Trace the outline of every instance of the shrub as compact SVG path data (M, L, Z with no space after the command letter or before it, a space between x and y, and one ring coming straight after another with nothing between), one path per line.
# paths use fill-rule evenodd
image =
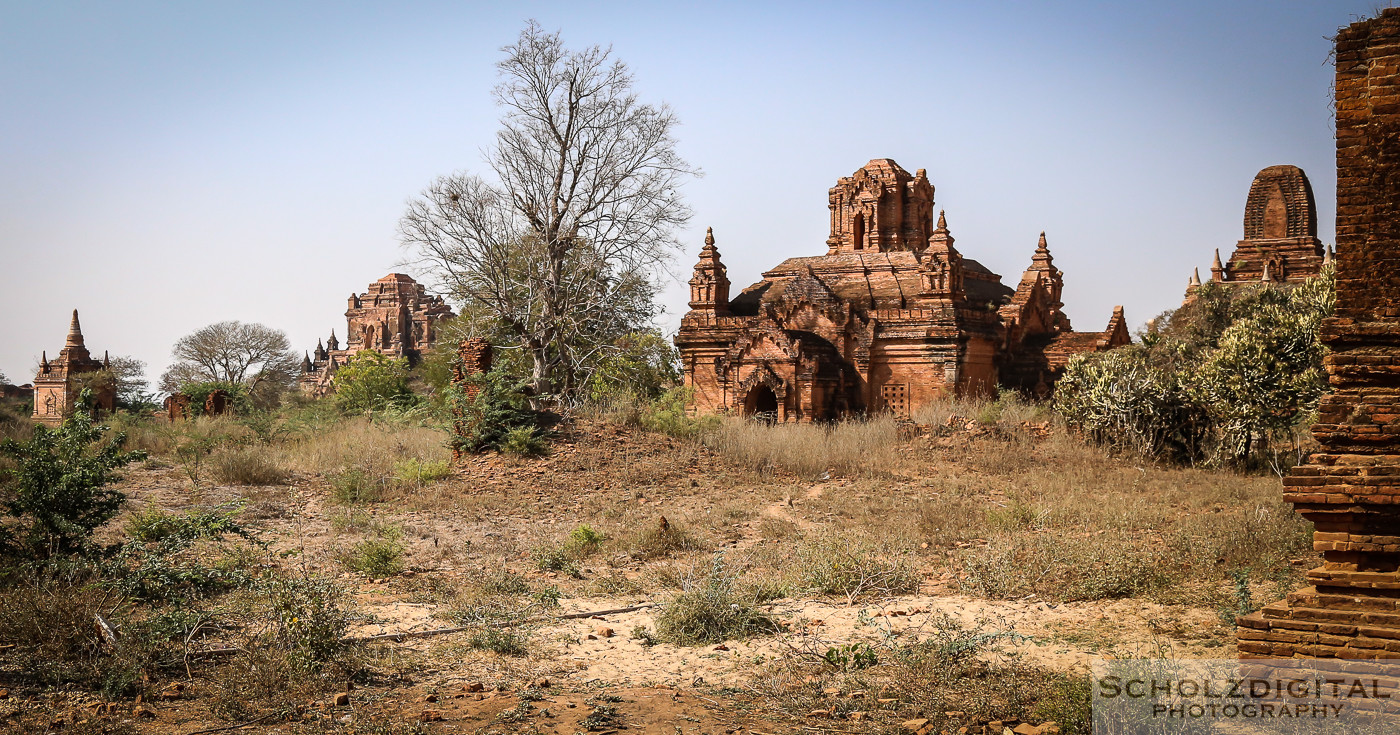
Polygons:
M9 439L0 442L0 453L14 459L15 467L7 473L13 496L5 504L6 515L13 523L0 527L0 542L18 544L20 549L44 557L90 550L91 532L115 516L125 501L124 493L107 486L115 469L145 457L145 452L122 452L125 436L119 433L103 444L98 445L108 428L94 424L87 411L78 411L57 429L36 427L28 442L19 442ZM90 394L85 392L82 400L91 401Z
M404 570L403 555L405 548L402 538L402 532L396 527L390 527L382 530L379 537L362 540L353 547L343 559L344 565L349 569L372 578L390 577Z
M631 544L633 557L645 560L668 556L675 552L704 550L705 544L682 526L667 521L663 518L661 523L650 527L635 536Z
M242 508L234 504L176 514L150 508L133 516L128 522L127 529L134 539L119 547L104 564L107 579L104 584L137 599L173 602L249 584L251 580L243 564L220 560L211 566L205 562L210 554L192 553L192 549L201 541L219 544L229 538L242 542L245 548L257 548L253 533L234 520Z
M333 497L342 504L351 505L379 502L385 496L385 478L376 476L372 473L362 469L351 467L334 473L328 478L331 484Z
M520 426L508 430L498 443L498 448L502 453L522 457L529 457L540 456L548 452L548 444L540 435L535 427L529 426Z
M216 391L223 391L227 394L229 410L235 414L247 414L254 410L247 386L241 383L222 381L208 381L206 382L192 382L181 384L178 390L189 397L190 419L203 415L205 402L210 394Z
M417 403L418 399L408 386L409 368L407 358L392 358L372 350L364 350L351 357L334 375L335 403L345 413L354 413L408 407Z
M500 370L469 376L466 380L478 389L477 396L469 398L460 386L454 385L448 389L448 400L453 416L453 437L451 441L454 448L474 453L493 448L500 448L502 442L516 429L528 429L530 438L539 422L537 415L526 407L521 384ZM516 434L516 441L528 445L529 439L524 432Z
M409 458L395 463L393 469L394 480L397 484L407 486L419 486L432 483L452 476L453 472L450 462L446 460L425 460L417 458Z
M845 596L850 600L874 594L887 595L917 593L920 582L919 575L907 558L886 559L867 545L832 535L802 542L788 563L787 574L793 586L813 593Z
M688 583L684 590L667 601L661 612L656 618L656 638L662 641L685 646L702 645L775 632L779 626L773 619L758 609L752 597L738 592L735 586L735 578L724 569L722 558L717 556L705 577L693 583Z
M615 341L589 377L585 386L585 393L593 403L610 403L620 400L648 401L658 398L679 380L677 351L668 339L656 330L630 332Z
M473 633L468 639L468 646L475 649L491 651L501 655L516 656L525 656L528 652L527 638L516 631L503 628L487 627Z
M1232 463L1278 459L1267 454L1271 444L1288 443L1293 459L1299 455L1297 430L1310 419L1326 386L1319 332L1321 320L1331 313L1335 299L1334 270L1328 265L1320 275L1301 284L1230 286L1211 283L1196 289L1194 300L1166 316L1164 325L1143 335L1142 344L1072 358L1056 388L1055 405L1069 424L1099 443L1127 446L1146 455L1181 462L1210 461Z
M321 666L337 658L342 648L341 639L348 627L350 618L342 590L330 580L313 577L297 577L283 578L273 577L264 582L264 591L270 604L273 640L284 650L288 651L297 667L306 671L320 670Z

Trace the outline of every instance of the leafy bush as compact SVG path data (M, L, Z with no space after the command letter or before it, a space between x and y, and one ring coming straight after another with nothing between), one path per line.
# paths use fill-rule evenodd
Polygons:
M178 390L190 398L189 407L191 418L203 415L205 403L209 395L216 391L224 391L227 395L229 408L232 413L240 415L250 413L254 410L247 386L241 383L222 381L208 381L206 382L190 382L181 384Z
M408 386L409 366L406 358L392 358L372 350L364 350L351 357L335 374L334 379L336 404L346 413L357 413L394 408L406 408L418 402L417 397Z
M646 401L656 399L678 382L678 352L668 339L656 330L629 332L614 342L589 377L585 386L585 393L594 403L607 403L622 399Z
M721 557L717 556L705 577L687 585L685 590L669 599L656 619L656 638L662 641L687 646L702 645L775 632L779 627L772 618L758 609L752 597L736 590L735 577L725 570Z
M409 458L395 463L393 469L394 479L397 484L407 486L419 486L429 484L452 476L453 472L451 465L447 460L424 460L417 458Z
M404 570L403 556L405 548L401 531L396 527L389 527L381 530L378 537L365 539L356 544L342 560L346 568L373 578L381 578L395 575Z
M314 671L337 658L342 648L341 639L349 626L350 616L342 590L330 580L313 577L296 577L286 578L272 577L265 581L264 590L269 600L273 626L272 637L279 647L290 652L294 663L303 670Z
M468 383L476 387L478 395L469 398L460 386L452 385L448 392L449 404L453 414L454 435L451 442L454 448L474 453L494 448L499 450L514 430L528 430L516 432L512 440L517 448L527 448L531 445L535 430L539 423L537 414L526 407L521 384L501 371L494 371L468 376Z
M14 459L15 468L7 471L4 480L11 494L5 503L7 522L0 529L0 542L17 546L18 550L44 557L91 550L91 532L115 516L126 499L123 493L107 486L115 469L146 457L142 451L122 452L125 436L119 432L104 444L99 444L108 427L95 425L86 411L77 411L56 430L38 426L28 441L23 442L7 439L0 443L0 453ZM84 401L90 400L90 394L84 392Z
M532 457L544 455L548 450L548 445L535 427L527 426L520 426L508 430L498 444L498 448L502 453L521 457Z
M195 545L203 541L218 545L230 538L256 549L258 543L253 533L235 520L242 508L233 504L208 509L179 513L169 513L153 507L136 514L128 521L127 529L134 539L119 547L104 564L106 585L139 600L179 601L250 584L252 580L242 564L221 560L212 565L205 562L209 554L195 553Z
M1308 423L1326 387L1319 330L1321 320L1331 313L1335 299L1335 272L1330 265L1318 276L1300 284L1225 285L1212 282L1196 290L1194 300L1166 316L1164 325L1143 335L1142 344L1078 356L1071 361L1056 388L1055 405L1069 424L1099 442L1127 447L1154 457L1183 462L1242 463L1253 457L1278 462L1265 453L1286 441L1296 461L1298 429Z

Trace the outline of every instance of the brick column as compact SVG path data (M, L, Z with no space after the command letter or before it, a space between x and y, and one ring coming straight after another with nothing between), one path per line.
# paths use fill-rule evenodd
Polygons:
M1239 620L1239 651L1245 656L1359 659L1400 659L1400 8L1343 29L1336 39L1337 237L1337 299L1335 315L1323 323L1322 338L1332 352L1325 360L1332 392L1324 397L1313 433L1323 448L1284 480L1284 497L1315 525L1314 548L1323 552L1324 564L1306 574L1312 585Z
M458 359L453 366L452 383L461 388L468 399L475 399L479 393L480 387L469 381L469 377L490 371L492 359L492 345L485 339L476 338L463 341L458 347ZM453 448L454 462L462 459L461 449ZM460 421L454 421L454 434L462 434ZM460 410L454 408L454 414L460 417Z

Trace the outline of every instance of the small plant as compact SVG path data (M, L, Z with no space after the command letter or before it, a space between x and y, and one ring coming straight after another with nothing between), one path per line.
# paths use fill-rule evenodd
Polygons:
M314 671L337 657L342 649L341 639L349 625L350 615L346 607L343 591L330 580L312 577L272 578L265 582L264 590L271 605L274 639L281 648L289 651L295 664L303 670Z
M451 465L447 460L423 460L416 457L396 462L393 468L394 481L401 486L423 486L452 476L453 472Z
M535 427L527 426L521 426L507 430L497 446L502 453L519 457L533 457L545 455L548 450L548 444L539 434Z
M346 568L372 578L380 578L393 576L403 571L404 567L403 555L405 548L400 531L395 527L383 530L381 537L365 539L356 544L345 556L342 561Z
M506 568L497 568L487 572L480 584L481 589L484 593L494 595L519 595L528 593L531 589L524 577Z
M641 641L643 645L650 647L655 645L659 642L651 630L644 625L636 625L631 633L631 639Z
M569 539L569 545L581 555L585 555L595 550L607 537L585 524L581 524L570 532Z
M546 546L536 549L534 556L534 560L537 568L543 571L560 572L576 578L581 572L566 548Z
M873 667L879 663L879 658L876 652L870 645L863 643L854 643L839 646L829 647L823 656L823 660L828 664L843 671L853 671Z
M500 655L511 656L525 656L528 652L527 642L523 634L509 629L493 627L485 627L471 635L467 642L468 646L474 649L491 651Z
M1249 584L1249 572L1246 568L1232 571L1230 575L1233 583L1233 606L1223 605L1218 607L1217 612L1223 625L1234 627L1236 623L1236 618L1252 613L1255 609Z
M734 577L725 570L722 555L717 555L707 575L670 599L656 619L656 638L662 641L689 646L717 643L732 639L775 632L778 626L773 619L759 610L752 598L736 591Z
M617 708L607 704L597 704L587 717L583 718L579 724L591 731L616 728L621 719L621 715Z
M339 502L346 505L354 505L378 502L384 498L384 483L382 478L377 478L360 468L347 468L329 476L333 497Z

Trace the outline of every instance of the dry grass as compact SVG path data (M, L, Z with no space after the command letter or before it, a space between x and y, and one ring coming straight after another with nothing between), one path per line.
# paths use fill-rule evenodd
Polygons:
M786 424L770 425L754 421L736 419L723 422L703 439L705 445L730 462L763 474L778 472L790 473L805 479L814 479L828 475L880 477L892 461L899 443L898 425L892 417L878 416L865 420L851 420L828 425L818 424Z

